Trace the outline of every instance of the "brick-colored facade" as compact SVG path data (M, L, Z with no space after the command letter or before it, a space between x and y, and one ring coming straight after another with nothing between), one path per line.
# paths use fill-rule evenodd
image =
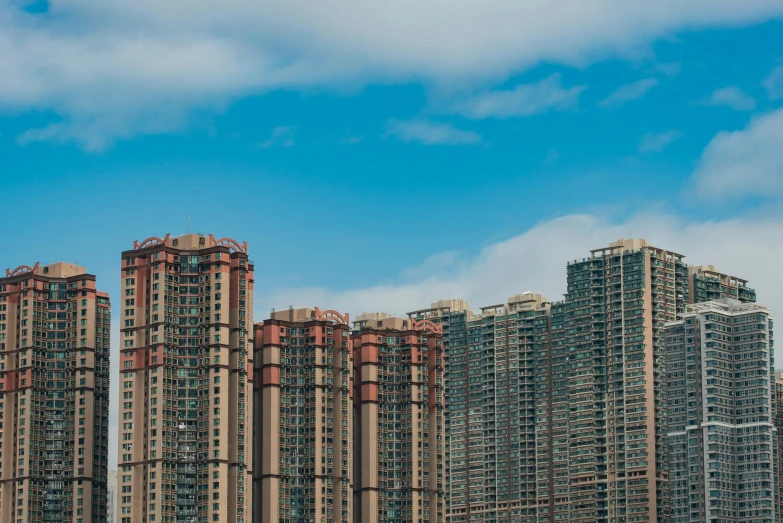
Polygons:
M355 323L353 342L355 373L354 413L355 491L354 522L359 523L382 523L396 521L423 523L442 523L444 519L444 396L443 392L444 356L441 327L428 320L417 321L375 314L360 316Z
M256 325L255 342L255 360L260 373L255 382L255 452L254 502L256 523L293 523L304 521L327 523L349 522L353 517L353 457L352 446L353 424L353 365L348 314L315 308L290 310L273 313L271 318Z
M109 394L110 308L108 295L97 290L95 277L79 266L62 262L44 266L37 264L6 271L6 278L0 278L0 520L4 523L102 523L106 521Z
M118 509L120 523L251 523L252 511L253 314L253 264L248 260L247 246L230 239L190 234L176 238L149 238L122 253L120 318L121 330Z

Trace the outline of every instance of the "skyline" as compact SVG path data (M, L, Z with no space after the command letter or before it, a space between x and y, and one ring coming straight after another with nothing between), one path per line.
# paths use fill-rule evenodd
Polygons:
M119 393L120 359L120 348L119 344L120 334L120 317L117 312L120 308L115 301L112 307L112 325L110 371L110 375L116 378L111 380L110 395L111 398L117 397ZM119 437L118 434L118 425L119 409L116 402L110 402L109 415L109 470L115 470L117 465ZM757 291L759 298L757 301L760 305L768 307L770 311L770 316L774 318L776 309L768 305L762 298L768 295L769 291L763 291L768 287L740 273L732 273L732 275L749 280L748 285L752 288ZM488 306L494 303L502 303L505 298L493 301L479 302L474 302L467 300L475 314L482 307ZM256 298L254 307L255 323L257 324L266 320L272 317L272 312L257 314L255 312L258 307L258 301ZM100 291L105 292L112 287L111 283L104 285L101 278L96 275L96 282ZM329 303L303 304L291 304L295 307L307 307L316 306L332 307ZM119 300L119 290L113 289L117 292L108 291L110 300ZM564 273L566 268L566 263L587 257L587 251L582 251L586 254L578 258L572 258L563 263L562 269ZM360 312L370 312L367 310L357 311L354 306L354 310L346 309L352 317L356 318ZM393 315L403 317L407 317L407 313L392 312L380 309L372 312L389 312ZM424 303L417 307L408 307L408 312L428 307L430 303ZM248 244L248 252L250 256L251 263L254 263L252 246ZM514 238L505 243L514 245L520 242L520 238ZM725 273L730 273L730 271L726 271L720 266L716 266L716 269ZM504 258L509 259L515 259L507 253L502 253ZM523 292L521 289L513 290L514 295ZM662 248L667 248L655 243L650 242L651 245ZM433 302L446 296L441 296L432 298ZM277 307L276 310L281 312L287 307ZM88 266L87 268L87 274L94 274ZM552 301L560 301L560 298L548 298ZM449 298L454 298L463 299L462 297L454 296L449 296ZM565 286L565 273L562 280L563 286ZM41 262L42 266L51 262ZM172 239L180 235L171 235ZM122 274L118 281L122 281ZM512 298L511 293L507 298ZM140 243L144 238L138 240ZM690 265L697 265L694 262ZM16 267L9 267L13 270ZM685 259L687 263L687 253ZM497 292L497 288L492 289ZM719 255L716 259L720 260ZM337 308L338 311L343 309ZM535 290L531 292L539 292Z
M414 2L375 14L346 0L315 6L272 2L264 9L236 0L214 10L212 3L92 3L75 0L1 1L0 9L0 139L0 219L5 225L0 269L64 260L83 264L120 309L120 253L146 237L197 231L247 242L256 268L255 320L268 319L271 308L318 306L352 314L378 310L402 316L442 298L462 298L476 309L527 290L557 301L565 291L566 263L619 238L646 238L651 244L685 254L688 265L714 264L718 270L747 279L774 316L783 306L783 205L783 39L783 5L775 0L667 2L591 2L561 10L529 2L462 3L464 10L423 9ZM115 314L112 332L112 399L117 397L119 325ZM112 408L110 464L117 459L117 407ZM307 235L314 227L331 234Z

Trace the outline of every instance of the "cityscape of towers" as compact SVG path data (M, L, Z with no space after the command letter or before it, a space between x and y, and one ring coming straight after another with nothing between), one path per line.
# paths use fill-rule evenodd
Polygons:
M121 296L113 296L119 333L119 432L115 500L107 501L110 304L85 268L65 263L17 267L0 280L0 521L20 523L104 523L108 504L116 507L118 523L427 522L771 523L782 520L783 374L774 372L773 319L744 279L720 273L714 266L687 266L684 256L637 240L620 240L566 265L567 294L557 302L527 291L473 313L465 300L441 300L402 319L378 312L356 316L317 307L276 311L259 324L253 318L254 269L246 242L191 233L178 237L148 238L120 255Z

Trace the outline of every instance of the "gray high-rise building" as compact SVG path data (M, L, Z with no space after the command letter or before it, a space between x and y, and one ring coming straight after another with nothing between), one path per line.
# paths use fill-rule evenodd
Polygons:
M672 523L771 523L775 522L774 446L777 440L773 423L774 375L772 320L767 308L757 305L724 298L689 306L681 319L666 325L667 349L666 365L668 392L668 473Z
M536 442L538 436L536 387L548 368L536 364L537 357L546 353L549 342L549 302L542 296L528 292L511 297L505 303L482 307L479 314L471 314L463 300L442 300L433 304L432 308L410 313L414 319L429 319L442 325L446 352L446 447L447 495L446 520L450 523L473 521L518 521L536 517L536 495L538 470ZM541 465L548 473L549 461L543 460Z
M510 298L507 303L480 308L479 314L471 314L463 300L440 300L427 309L409 313L414 319L429 319L442 325L446 357L446 522L526 522L637 523L669 522L668 461L665 358L666 352L665 325L684 313L687 304L725 297L753 303L756 295L745 280L719 272L712 266L687 267L682 254L652 246L642 239L621 239L567 264L567 293L562 301L551 303L537 294L527 293Z
M736 299L742 302L756 302L756 291L747 286L747 280L722 273L710 264L705 266L689 266L689 303L699 303L726 297Z

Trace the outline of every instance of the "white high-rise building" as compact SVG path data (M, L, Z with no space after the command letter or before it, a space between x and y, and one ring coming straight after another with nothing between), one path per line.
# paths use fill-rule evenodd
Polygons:
M671 523L771 523L775 521L774 492L774 444L776 437L772 411L774 383L772 319L766 307L726 298L688 306L681 319L666 325L667 350L666 367L668 391L668 470L671 507Z

